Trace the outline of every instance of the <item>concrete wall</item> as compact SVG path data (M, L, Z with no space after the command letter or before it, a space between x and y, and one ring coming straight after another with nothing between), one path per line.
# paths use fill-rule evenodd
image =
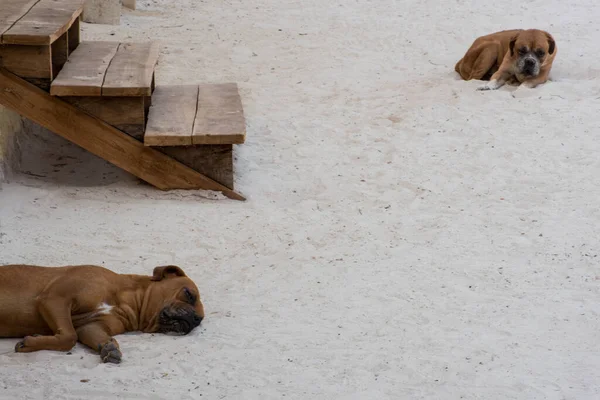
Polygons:
M121 0L86 0L84 3L82 18L83 22L98 24L120 25L121 7Z
M19 162L19 157L17 135L23 128L23 123L21 118L18 114L0 105L0 184L8 178L10 171L18 166Z

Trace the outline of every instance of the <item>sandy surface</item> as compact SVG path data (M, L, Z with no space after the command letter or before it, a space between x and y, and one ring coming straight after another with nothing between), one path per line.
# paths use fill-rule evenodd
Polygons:
M202 328L185 337L134 334L118 337L125 356L121 366L99 364L99 357L79 345L69 355L47 352L25 355L11 353L15 340L0 340L0 398L5 399L384 399L600 399L599 301L600 137L600 3L596 0L496 1L492 8L480 1L401 1L246 0L242 1L140 0L138 11L126 13L119 27L84 25L84 39L161 40L158 83L238 81L248 122L248 142L236 148L236 186L248 199L247 203L207 200L197 193L159 193L100 160L42 131L23 137L23 173L0 191L0 262L51 265L93 263L126 273L149 273L156 264L177 263L199 284L208 314ZM477 35L512 27L536 27L552 31L559 50L549 85L513 96L511 88L485 93L474 91L479 83L458 81L452 67Z

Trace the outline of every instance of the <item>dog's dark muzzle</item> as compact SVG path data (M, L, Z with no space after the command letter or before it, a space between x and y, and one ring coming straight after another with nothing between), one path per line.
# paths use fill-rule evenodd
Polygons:
M536 64L535 60L531 59L526 59L525 58L524 63L523 73L527 75L533 75L535 71Z
M173 333L181 335L185 335L191 332L192 330L200 325L203 318L197 314L192 307L166 307L161 312L159 318L159 331L163 333Z

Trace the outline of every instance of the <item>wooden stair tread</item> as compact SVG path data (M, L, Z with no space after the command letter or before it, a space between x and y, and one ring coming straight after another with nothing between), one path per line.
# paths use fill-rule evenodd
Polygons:
M0 7L0 27L1 43L6 44L31 45L50 45L68 30L81 13L83 9L83 0L2 0Z
M246 131L243 109L237 86L234 82L224 84L211 84L157 87L152 98L144 140L144 144L148 146L174 146L197 145L238 144L244 143Z
M102 90L103 96L150 96L152 93L152 80L155 66L158 60L159 52L159 47L157 42L148 42L146 43L122 43L119 47L116 54L108 68Z
M138 43L97 42L82 42L72 54L63 68L51 85L51 94L59 96L151 96L152 90L154 69L159 56L159 48L157 42Z
M157 86L152 96L152 105L149 112L148 120L144 137L144 144L150 146L181 146L192 145L192 136L194 121L196 116L198 92L198 85L182 85L178 86Z
M2 42L1 39L3 34L9 29L30 10L31 7L36 4L40 0L3 0L2 7L0 7L0 43Z
M69 58L54 81L51 86L51 94L61 96L101 96L104 78L111 61L115 55L119 46L119 42L82 42Z
M237 84L233 83L228 83L224 84L204 84L199 86L198 103L198 107L192 137L193 144L237 144L244 143L246 128L242 105L238 90Z

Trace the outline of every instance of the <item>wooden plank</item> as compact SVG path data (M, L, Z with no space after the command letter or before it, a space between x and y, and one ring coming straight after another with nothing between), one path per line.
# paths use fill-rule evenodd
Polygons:
M61 72L53 82L51 86L51 94L59 96L101 96L103 83L106 72L119 46L119 42L97 42L82 42L72 54Z
M87 96L69 96L60 98L77 107L102 120L133 137L137 140L142 141L144 136L145 118L145 102L144 97L109 97Z
M243 197L230 189L178 162L160 152L145 146L128 135L92 116L28 83L4 69L0 68L0 103L79 146L150 183L160 189L199 189L220 191L229 198L243 200Z
M34 46L12 45L0 45L0 67L4 67L13 73L21 77L30 78L37 78L52 79L52 70L50 46Z
M66 32L51 44L52 74L53 78L55 78L63 67L67 61L69 54L68 32Z
M183 164L231 189L234 189L233 156L233 145L230 144L226 145L212 145L190 146L166 147L158 147L159 150L172 157Z
M39 0L3 0L0 9L0 37L27 13Z
M78 46L80 42L80 17L77 17L71 26L68 31L68 36L69 54L73 53Z
M237 84L233 83L225 84L204 84L199 86L198 101L198 107L192 137L192 142L194 145L205 144L237 144L244 143L246 130L244 114L242 105L238 90Z
M194 121L196 116L198 93L198 85L179 85L177 86L158 86L155 90L152 96L152 103L148 115L148 121L144 138L144 144L148 146L181 146L192 145L192 134Z
M154 70L159 54L159 47L157 42L148 42L146 43L122 43L116 53L106 73L102 91L102 96L148 96L152 94L152 85Z
M69 29L74 21L81 14L83 7L83 0L40 0L20 19L2 35L2 43L12 44L35 45L50 45Z

